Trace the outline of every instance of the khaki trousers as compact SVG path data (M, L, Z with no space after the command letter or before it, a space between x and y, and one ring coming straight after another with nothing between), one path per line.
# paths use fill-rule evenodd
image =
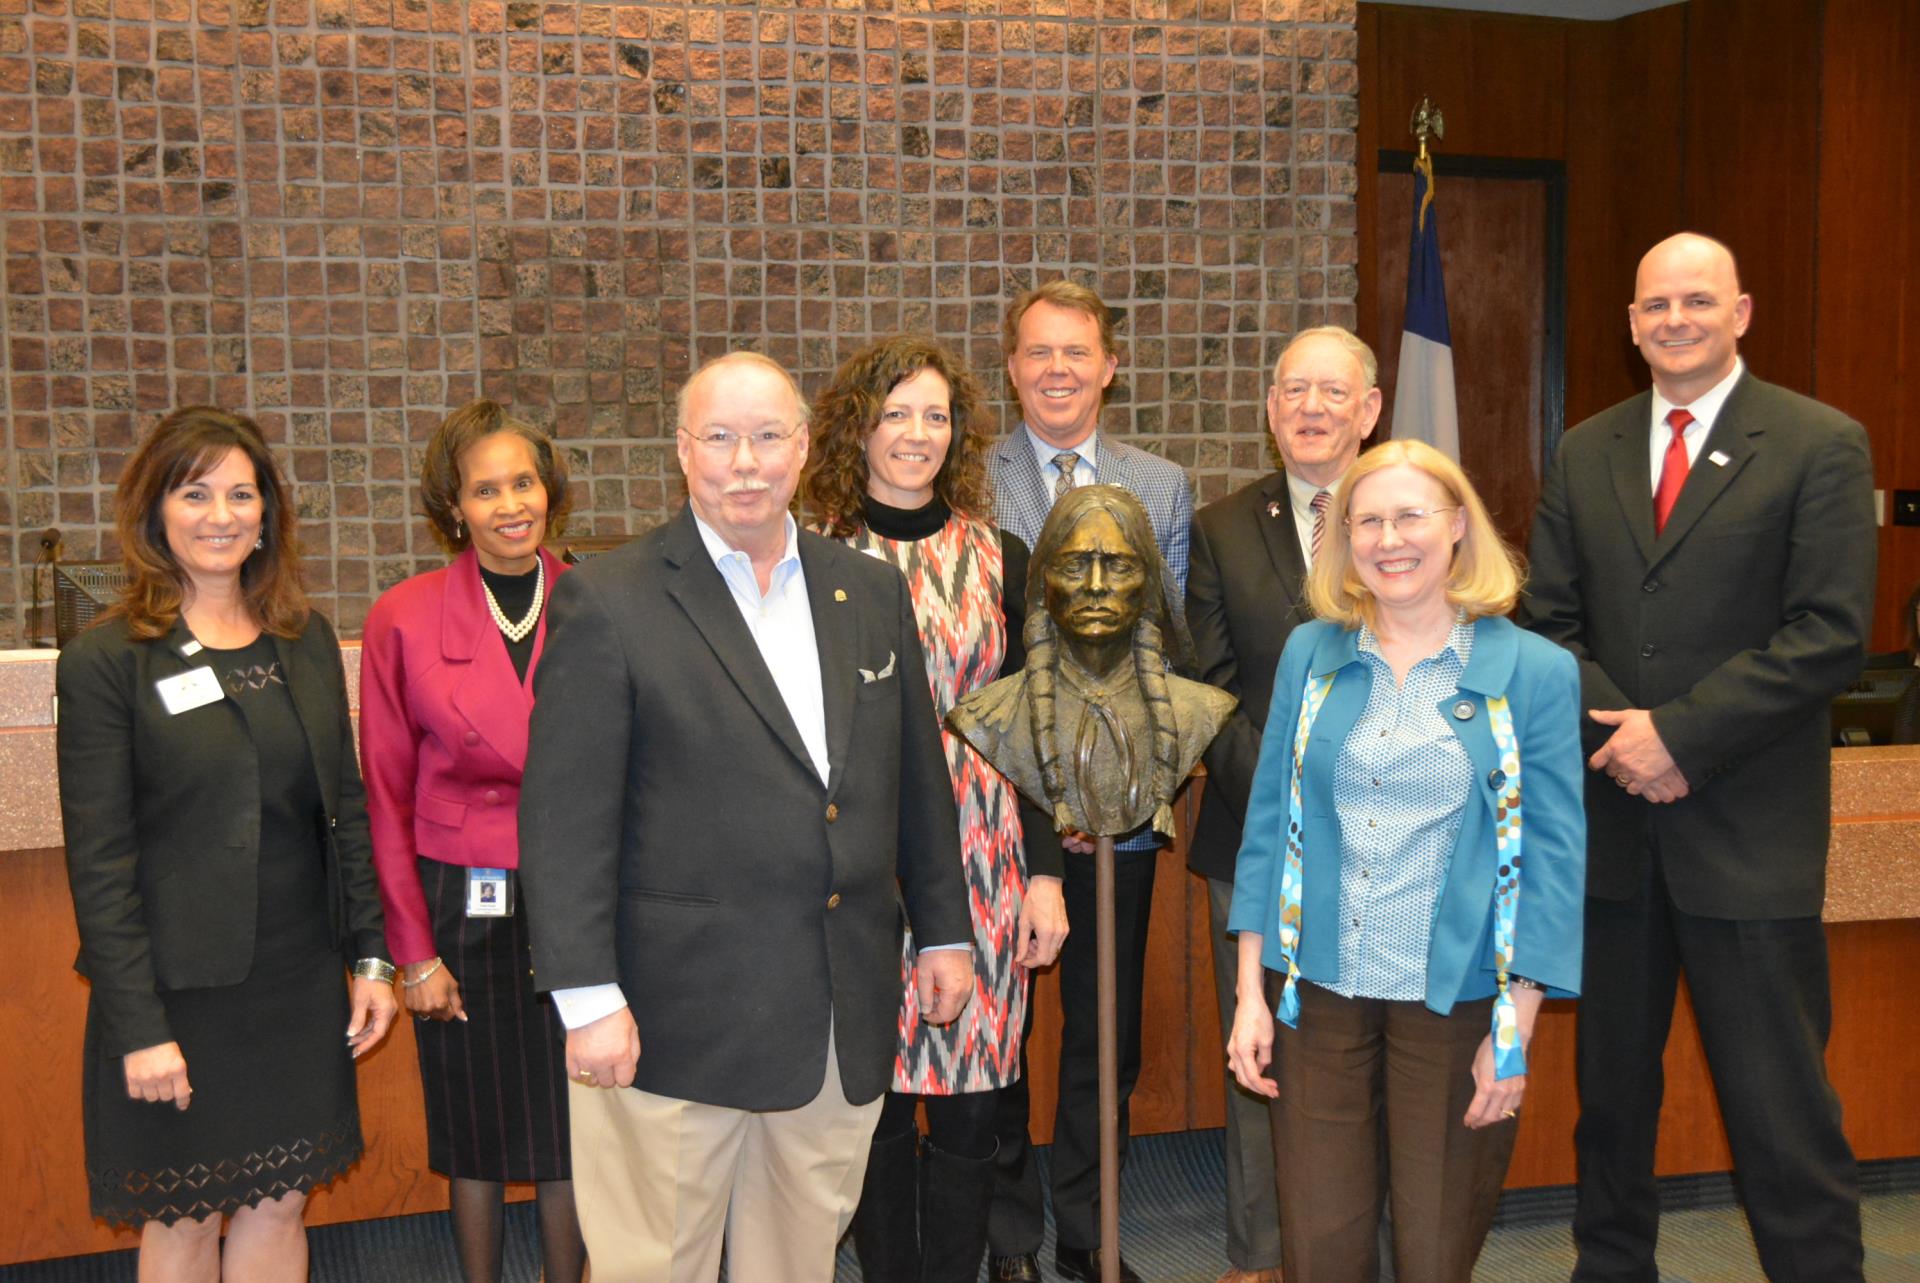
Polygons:
M595 1283L710 1283L717 1278L724 1236L730 1283L832 1283L837 1243L853 1217L861 1191L871 1140L884 1097L859 1106L847 1103L830 1043L825 1080L815 1099L796 1110L756 1112L694 1103L632 1089L601 1089L572 1082L569 1087L575 1198Z
M1394 1260L1399 1283L1468 1283L1492 1221L1518 1132L1513 1119L1473 1131L1462 1122L1475 1090L1470 1067L1490 1024L1491 999L1460 1003L1444 1018L1418 1003L1344 998L1302 981L1299 1029L1276 1025L1275 1057L1280 1094L1271 1106L1286 1283L1372 1283L1380 1277L1378 1220L1383 1188L1390 1203ZM1268 972L1269 1000L1278 1001L1279 977Z

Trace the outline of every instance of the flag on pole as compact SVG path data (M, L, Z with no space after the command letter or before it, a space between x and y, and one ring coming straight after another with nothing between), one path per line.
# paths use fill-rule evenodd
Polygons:
M1424 440L1457 461L1459 457L1459 436L1450 334L1438 238L1437 211L1433 206L1433 171L1431 158L1423 154L1415 163L1414 215L1409 259L1405 317L1395 393L1392 438Z

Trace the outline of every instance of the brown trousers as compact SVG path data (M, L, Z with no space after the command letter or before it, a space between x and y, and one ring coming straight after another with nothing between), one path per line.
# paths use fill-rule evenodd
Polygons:
M1460 1003L1444 1018L1419 1003L1344 998L1302 981L1299 1029L1276 1024L1275 1058L1280 1096L1271 1104L1285 1278L1291 1283L1372 1283L1379 1278L1379 1218L1383 1197L1390 1201L1394 1262L1398 1283L1468 1283L1494 1214L1518 1129L1511 1119L1476 1132L1462 1123L1474 1093L1472 1059L1490 1027L1491 999ZM1269 997L1277 1002L1281 978L1268 972Z

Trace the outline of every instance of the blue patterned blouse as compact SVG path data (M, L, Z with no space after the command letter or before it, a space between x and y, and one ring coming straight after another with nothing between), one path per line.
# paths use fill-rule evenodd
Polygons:
M1333 788L1341 839L1339 975L1329 989L1343 996L1406 1001L1423 1000L1432 921L1474 779L1467 753L1439 706L1454 698L1473 646L1473 626L1461 615L1440 650L1415 664L1399 687L1371 628L1362 626L1356 644L1372 678L1367 702L1338 755Z

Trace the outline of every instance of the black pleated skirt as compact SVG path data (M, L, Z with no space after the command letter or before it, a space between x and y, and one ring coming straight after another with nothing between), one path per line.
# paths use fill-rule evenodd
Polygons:
M458 983L468 1021L416 1021L415 1030L426 1103L429 1165L449 1177L499 1181L570 1180L569 1126L564 1058L565 1030L549 997L534 992L529 939L521 906L508 918L470 918L465 915L466 868L420 857L417 866L433 924L435 947Z

